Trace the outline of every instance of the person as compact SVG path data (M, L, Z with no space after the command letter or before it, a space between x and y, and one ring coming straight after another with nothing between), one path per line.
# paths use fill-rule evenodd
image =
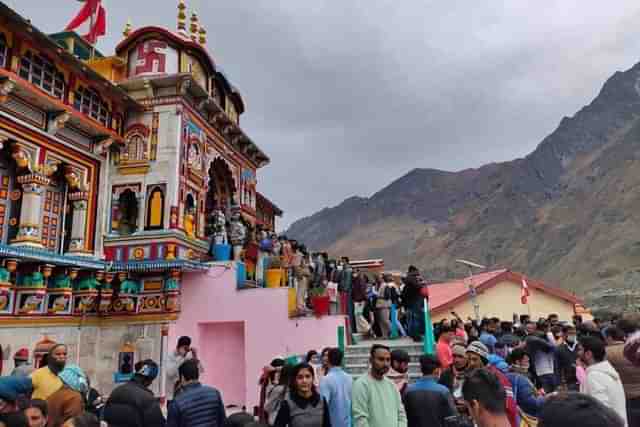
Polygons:
M287 366L282 359L274 359L271 366L274 366L274 361L276 365L282 362L281 366L275 368L275 370L271 372L271 385L268 386L265 393L265 398L263 407L264 411L263 421L266 420L271 426L274 423L281 404L285 398L288 391L289 377L290 366Z
M63 385L59 390L51 395L47 400L49 415L47 425L49 427L60 427L68 420L84 412L84 397L88 389L88 383L86 375L78 365L67 364L63 370L59 373L59 377L62 381Z
M497 338L495 336L492 332L491 327L493 326L493 322L488 319L483 319L481 325L481 333L479 338L480 342L484 344L487 348L490 354L493 354L495 351L495 346L497 342Z
M511 383L515 399L519 408L521 418L529 418L532 425L534 422L533 418L537 417L544 400L544 396L538 396L534 385L529 377L530 357L523 348L515 348L506 359L509 366L509 371L506 375Z
M537 331L532 335L528 336L525 341L526 345L526 350L533 362L533 368L537 378L539 386L541 386L547 394L554 392L557 386L555 371L555 343L551 342L544 331Z
M343 359L343 352L337 348L331 348L328 353L329 370L327 374L320 382L320 393L327 403L332 427L351 427L351 401L353 381L352 377L344 372L341 367Z
M577 333L575 326L568 324L563 327L563 333L564 339L562 343L557 347L556 354L558 366L558 370L560 375L560 383L563 389L570 391L579 391L579 385L576 373L577 349L578 344Z
M479 341L473 341L467 348L468 367L470 370L479 369L484 369L496 376L505 391L505 397L504 401L506 406L505 411L512 427L516 427L517 423L517 406L513 396L511 384L506 376L494 366L488 365L489 357L489 352L486 346ZM465 385L468 380L469 379L465 379ZM464 384L463 386L463 395L464 393Z
M452 327L448 325L443 325L440 330L440 336L437 343L436 348L436 353L439 360L443 369L449 368L453 362L453 354L451 346L451 343L455 335L455 331Z
M409 369L410 357L408 352L403 349L396 349L391 352L391 367L385 376L394 383L401 396L403 395L409 382Z
M416 266L410 265L405 280L405 286L403 290L402 300L408 312L409 319L408 330L408 335L412 337L415 342L422 342L422 335L424 320L424 298L422 295L422 289L425 285L424 280Z
M136 363L134 376L130 381L115 388L106 403L103 417L110 427L165 427L165 421L159 403L149 388L158 375L158 365L150 358Z
M387 279L389 279L388 275L384 275L381 283L377 290L378 297L376 301L375 320L381 331L381 338L386 339L390 338L391 324L391 307L393 303L393 296L395 292L395 288L388 283Z
M499 378L493 373L485 369L476 369L471 372L469 376L465 381L462 389L463 397L469 413L478 427L509 427L513 426L506 412L506 404L507 394Z
M583 394L574 392L570 392L551 396L546 400L539 413L538 427L565 427L569 426L592 427L622 427L625 425L622 419L612 410L593 397Z
M408 427L443 427L447 417L455 416L457 413L452 395L446 387L438 383L438 379L441 365L437 357L427 354L420 357L420 366L423 377L414 384L409 385L403 398L403 402L407 415Z
M407 427L406 413L399 393L395 386L385 375L390 370L391 354L389 347L375 343L370 349L370 370L368 374L360 377L354 382L352 400L352 414L354 427Z
M69 419L62 427L100 427L100 422L96 416L90 413L86 412Z
M199 362L194 359L190 359L181 364L179 371L180 381L182 385L181 389L169 406L167 421L167 427L222 427L226 418L224 405L220 392L215 388L203 385L199 381Z
M33 367L29 362L29 350L26 348L20 348L14 355L14 361L15 367L10 374L13 376L28 376L34 371Z
M354 318L357 332L363 334L364 336L371 335L371 324L364 316L364 312L367 301L367 283L364 274L360 273L352 279L351 299L353 304Z
M37 399L46 400L64 385L58 375L65 368L67 357L67 347L63 344L54 344L47 354L47 365L36 370L31 374L31 378L33 386L33 390L32 398Z
M18 403L21 396L27 396L32 393L32 386L31 379L27 377L9 376L0 377L0 414L7 414L17 412L20 410Z
M273 427L330 427L331 424L328 406L325 400L317 391L314 385L314 380L315 372L312 366L307 363L301 363L294 367L291 375L290 390L288 395L281 405Z
M640 370L633 366L633 364L624 357L625 334L622 329L615 326L610 326L605 331L607 343L606 351L608 360L616 371L619 373L624 388L626 401L627 415L628 422L630 426L640 425L640 415L638 410L640 407ZM624 324L624 318L618 322Z
M453 362L448 368L443 370L440 378L439 383L447 387L452 394L455 400L458 400L462 398L461 390L468 364L466 356L466 348L460 344L455 344L452 346Z
M47 425L48 409L47 402L42 400L34 399L28 401L24 409L24 413L28 421L29 427L44 427Z
M245 411L241 411L243 412L239 412L231 414L225 419L224 427L245 427L254 422L254 417ZM270 426L271 424L264 423L260 425Z
M183 363L187 360L193 359L198 360L197 354L197 350L191 346L192 341L190 337L186 336L181 336L178 340L176 350L168 353L166 361L166 372L167 394L168 401L172 400L179 386L179 374L178 370L182 363ZM199 370L200 374L205 371L200 363Z
M606 358L606 350L605 343L599 338L591 336L581 338L578 352L578 356L583 363L587 366L586 373L586 381L581 392L589 395L599 400L606 406L612 409L624 420L625 426L627 425L626 402L624 390L621 379L618 373Z

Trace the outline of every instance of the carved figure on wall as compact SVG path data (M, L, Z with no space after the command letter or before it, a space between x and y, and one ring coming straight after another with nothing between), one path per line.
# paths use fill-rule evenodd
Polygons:
M62 275L55 277L49 284L49 288L52 289L68 289L73 287L71 279L66 275Z
M236 210L232 215L230 223L229 239L233 247L234 259L239 260L244 245L246 241L247 233L247 229L242 221L240 212Z
M140 291L140 283L129 279L125 279L121 284L120 289L120 293L123 294L132 294L137 295Z
M228 240L226 225L226 218L224 213L220 210L216 210L212 213L213 219L213 230L214 240L215 244L227 244Z
M4 267L0 267L0 283L5 283L10 282L11 273L5 268Z
M79 281L76 290L81 291L91 290L95 290L99 287L99 283L95 278L91 277L87 277L80 280Z
M195 238L195 209L191 208L185 212L183 223L184 221L184 226L185 232L189 238Z

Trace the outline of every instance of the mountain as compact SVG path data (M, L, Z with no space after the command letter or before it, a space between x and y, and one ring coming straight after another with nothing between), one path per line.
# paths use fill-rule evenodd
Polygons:
M492 267L503 266L540 278L599 302L616 300L615 305L634 303L633 286L640 278L640 63L625 72L617 72L608 79L595 99L572 117L563 118L556 130L546 137L533 152L524 158L456 172L427 169L415 169L370 197L351 197L335 207L324 209L291 225L286 235L306 243L309 248L358 258L383 257L388 268L404 269L410 263L418 265L428 277L436 280L462 275L465 271L455 264L455 259L467 258Z

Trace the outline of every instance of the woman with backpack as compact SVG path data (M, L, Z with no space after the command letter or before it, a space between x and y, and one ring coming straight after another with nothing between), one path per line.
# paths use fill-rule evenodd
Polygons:
M306 363L301 363L293 368L291 373L289 391L284 399L281 403L277 416L275 420L274 427L331 427L327 403L324 398L319 394L314 385L314 370L312 366Z

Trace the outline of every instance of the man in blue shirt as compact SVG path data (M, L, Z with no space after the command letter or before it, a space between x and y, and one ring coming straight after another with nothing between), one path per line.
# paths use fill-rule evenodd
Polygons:
M414 384L409 385L403 399L407 415L408 423L408 427L444 427L446 418L457 414L452 396L448 388L438 383L438 379L441 365L437 357L427 354L420 357L420 365L423 376Z
M341 367L343 358L343 352L337 348L331 348L328 352L328 361L329 369L327 375L320 380L320 393L327 403L332 427L351 427L351 414L352 378L349 374L345 373Z

